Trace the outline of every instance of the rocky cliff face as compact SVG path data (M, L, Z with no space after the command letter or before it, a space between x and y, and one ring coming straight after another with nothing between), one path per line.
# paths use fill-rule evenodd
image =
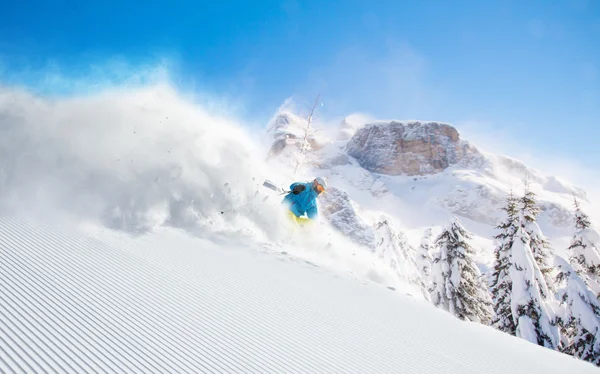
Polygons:
M373 230L361 217L357 209L356 205L351 199L347 192L331 186L321 199L322 213L327 219L336 229L345 234L354 241L359 244L371 248L375 247L375 239Z
M348 154L356 159L362 167L372 172L391 175L421 175L438 173L455 164L481 162L482 157L478 151L467 143L460 140L458 131L453 127L447 124L432 122L402 122L393 121L389 122L377 122L369 124L357 131L348 142L347 147Z

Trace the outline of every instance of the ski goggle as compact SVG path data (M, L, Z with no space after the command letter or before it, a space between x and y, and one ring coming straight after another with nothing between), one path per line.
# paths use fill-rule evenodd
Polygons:
M313 182L313 187L316 192L320 194L321 193L325 191L325 188L320 184L316 181Z

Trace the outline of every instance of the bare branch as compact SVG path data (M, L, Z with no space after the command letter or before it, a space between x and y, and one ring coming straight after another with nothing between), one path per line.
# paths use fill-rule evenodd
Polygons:
M307 119L307 125L305 129L304 136L304 137L301 144L300 155L304 155L303 154L306 147L306 142L312 121L313 121L313 116L320 96L320 92L316 98L314 102L309 115ZM300 158L298 158L295 169L294 170L294 174L296 173L298 168L300 164Z

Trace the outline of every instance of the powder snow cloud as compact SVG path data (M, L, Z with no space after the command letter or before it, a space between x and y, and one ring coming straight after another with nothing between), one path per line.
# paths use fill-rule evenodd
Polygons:
M253 200L257 187L267 173L260 157L261 153L243 126L231 119L216 115L186 99L165 83L130 89L108 89L88 97L44 98L17 88L0 87L0 156L0 201L3 208L39 214L54 214L58 211L77 217L100 221L107 226L133 232L144 232L159 223L188 228L209 225L227 227L228 216L219 212ZM261 204L259 210L246 218L250 227L261 226L258 231L274 233L265 217L277 216L273 205Z

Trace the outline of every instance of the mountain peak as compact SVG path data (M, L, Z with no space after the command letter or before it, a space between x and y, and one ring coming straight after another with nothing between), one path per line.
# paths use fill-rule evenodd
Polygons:
M455 164L476 159L480 161L483 157L478 150L466 142L461 140L459 133L456 128L446 123L414 121L378 121L367 124L356 132L349 141L347 147L348 154L356 159L362 167L370 171L390 175L417 175L432 174L440 172Z

